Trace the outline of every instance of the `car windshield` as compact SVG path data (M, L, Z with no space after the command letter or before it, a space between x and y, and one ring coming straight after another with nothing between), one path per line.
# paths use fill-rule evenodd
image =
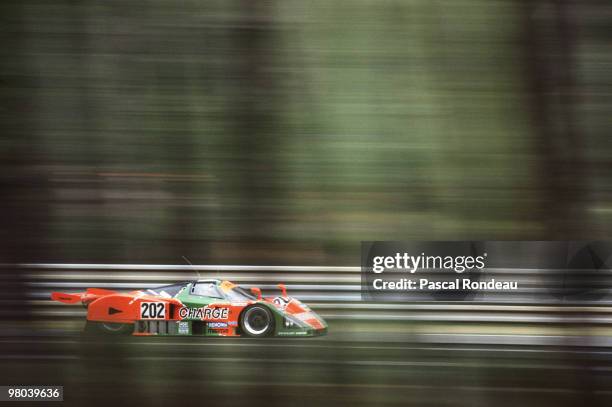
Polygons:
M234 284L227 281L223 281L219 287L227 299L233 302L241 302L250 300L254 300L258 299L247 290Z
M193 287L191 293L193 295L208 297L217 298L224 298L220 294L218 290L215 282L210 282L202 281L196 283Z
M149 289L146 290L147 294L155 295L170 298L174 297L185 287L186 283L179 283L181 284L167 285L163 286Z

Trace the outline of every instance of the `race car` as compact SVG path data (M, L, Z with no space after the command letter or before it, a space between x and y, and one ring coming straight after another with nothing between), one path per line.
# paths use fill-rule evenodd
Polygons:
M261 290L257 288L245 289L230 282L213 279L207 279L180 283L125 293L95 288L89 288L83 293L70 294L55 292L51 294L51 299L62 303L73 304L81 302L87 309L86 333L123 334L140 336L159 335L231 336L265 337L269 336L290 337L307 337L327 334L327 323L307 306L298 300L287 295L286 287L282 284L278 284L282 295L274 297L262 297Z

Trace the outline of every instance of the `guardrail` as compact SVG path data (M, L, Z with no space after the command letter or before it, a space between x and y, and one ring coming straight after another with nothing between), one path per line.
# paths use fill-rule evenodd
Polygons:
M70 318L84 316L84 309L51 302L48 297L52 291L78 292L90 287L105 288L126 291L153 287L179 281L213 278L226 279L245 286L259 286L266 295L278 290L276 284L284 281L290 294L306 302L326 319L335 320L398 321L505 323L569 323L612 324L612 274L608 272L585 272L579 276L587 283L588 290L567 292L568 270L498 269L487 269L486 274L500 281L518 281L519 290L481 293L474 293L460 302L451 297L436 296L427 291L415 291L403 302L365 302L361 296L361 273L359 267L276 266L187 265L69 264L18 264L0 266L1 291L11 290L11 283L17 276L26 300L2 300L0 315L14 313L12 307L26 307L29 315L42 318Z

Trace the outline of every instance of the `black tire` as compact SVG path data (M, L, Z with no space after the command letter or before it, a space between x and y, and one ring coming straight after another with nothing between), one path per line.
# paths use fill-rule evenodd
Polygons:
M241 331L245 336L254 337L265 337L271 335L274 331L274 327L275 323L273 314L268 307L259 304L255 304L244 309L240 317L239 325L240 324Z
M116 323L101 322L97 322L87 321L84 331L85 336L94 336L105 335L120 336L129 335L133 333L134 328L134 324Z

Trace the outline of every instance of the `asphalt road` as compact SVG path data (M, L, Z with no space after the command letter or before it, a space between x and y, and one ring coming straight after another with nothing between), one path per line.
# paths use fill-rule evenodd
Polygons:
M108 340L82 338L78 335L54 336L0 337L1 384L28 384L63 385L65 401L61 405L136 405L309 406L390 406L423 405L440 406L607 406L612 405L612 347L534 345L454 344L395 341L387 334L383 341L346 339L341 332L327 337L304 339L197 338L193 337L145 338L130 337Z

